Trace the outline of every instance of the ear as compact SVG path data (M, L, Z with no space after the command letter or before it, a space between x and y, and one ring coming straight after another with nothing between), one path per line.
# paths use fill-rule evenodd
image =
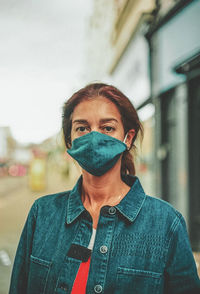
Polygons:
M133 138L134 140L135 134L136 134L135 129L132 129L128 131L127 136L125 143L127 145L127 149L130 150L132 144Z

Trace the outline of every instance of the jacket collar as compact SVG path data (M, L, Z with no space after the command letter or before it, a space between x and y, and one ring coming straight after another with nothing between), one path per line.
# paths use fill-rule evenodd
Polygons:
M122 200L116 207L121 214L127 219L131 222L133 222L136 218L140 211L143 205L146 198L146 195L138 178L134 176L127 175L122 177L123 180L126 184L130 186L130 190Z
M85 209L82 202L81 197L81 196L82 176L81 176L74 187L71 191L69 195L67 207L67 213L66 220L67 224L69 224L73 222Z
M123 181L128 185L131 187L129 191L119 204L115 206L120 213L121 214L127 219L131 222L133 222L139 213L141 209L146 198L146 195L141 185L139 180L136 176L132 176L126 175L127 176L123 176ZM66 220L67 224L69 224L73 222L77 217L83 213L81 212L85 211L85 209L82 203L81 198L81 197L82 176L81 176L74 187L71 191L69 195L67 207L67 213Z

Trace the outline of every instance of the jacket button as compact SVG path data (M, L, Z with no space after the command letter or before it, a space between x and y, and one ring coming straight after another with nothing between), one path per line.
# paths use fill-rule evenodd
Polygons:
M110 207L108 211L110 215L114 215L116 212L116 208L114 207Z
M95 293L101 293L103 289L101 285L95 285L94 289Z
M100 247L100 252L103 253L107 253L108 250L107 246L103 245Z

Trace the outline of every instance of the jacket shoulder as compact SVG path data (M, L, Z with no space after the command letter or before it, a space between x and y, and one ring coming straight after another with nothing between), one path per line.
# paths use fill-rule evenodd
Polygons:
M149 208L158 216L166 217L173 220L174 219L180 219L180 221L183 217L181 213L174 207L168 202L162 199L147 195L146 200L146 208L149 209Z
M36 199L33 205L37 211L37 212L41 212L41 211L45 212L46 211L50 213L52 211L61 208L65 207L67 203L69 195L71 191L69 190L70 191L65 191L53 194L46 195L38 198L39 199Z

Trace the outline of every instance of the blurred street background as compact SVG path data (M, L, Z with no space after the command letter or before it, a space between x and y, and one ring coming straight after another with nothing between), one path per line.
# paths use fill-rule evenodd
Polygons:
M62 107L64 102L77 90L89 83L99 81L113 84L128 96L136 108L144 127L144 139L137 147L137 154L133 154L137 163L137 173L147 194L166 200L181 212L185 218L192 248L200 276L200 120L200 0L60 0L56 1L50 0L0 0L0 37L1 41L0 52L0 294L7 294L14 257L19 238L29 210L35 199L43 195L71 189L80 175L80 170L66 153L61 130Z

